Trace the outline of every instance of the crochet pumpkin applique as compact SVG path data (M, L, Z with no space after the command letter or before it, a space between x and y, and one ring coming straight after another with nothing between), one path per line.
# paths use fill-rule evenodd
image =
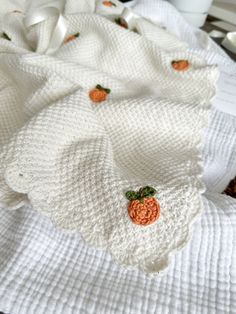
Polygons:
M105 88L98 84L96 87L89 92L89 97L94 103L98 103L102 102L106 100L108 96L109 93L110 95L111 90L107 88Z
M126 197L130 202L128 206L128 213L133 223L138 225L145 226L152 224L157 220L159 219L160 215L160 205L159 203L154 196L156 194L156 190L152 187L146 186L147 187L140 188L138 192L132 191L127 191L125 195Z
M64 44L68 43L69 42L74 40L80 36L80 33L78 32L74 34L69 36L69 37L65 39Z
M103 1L103 5L109 7L114 7L112 6L116 7L116 4L111 1Z
M126 21L123 19L119 17L120 18L116 18L115 21L116 24L126 29L128 29L128 25Z
M177 71L185 71L189 69L190 65L188 61L186 60L180 60L176 61L172 61L172 64L171 62L173 69L175 69Z

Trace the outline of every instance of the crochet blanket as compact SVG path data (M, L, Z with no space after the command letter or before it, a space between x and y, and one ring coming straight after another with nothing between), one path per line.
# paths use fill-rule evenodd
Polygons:
M201 221L196 225L191 244L175 257L166 276L151 278L136 270L129 271L115 264L110 255L87 246L77 234L69 235L53 227L48 219L26 207L16 211L1 210L0 237L0 309L8 313L93 313L96 308L96 313L199 313L233 313L234 304L235 252L235 201L226 196L217 195L216 191L228 183L226 177L235 173L235 138L236 122L233 117L213 111L204 141L204 180L208 190L213 190L203 198L205 211ZM16 54L12 42L0 41L4 51L1 55L1 68L5 84L1 95L9 94L1 103L1 115L8 117L1 121L2 140L5 144L2 156L3 165L2 200L6 207L16 208L25 202L35 200L42 201L39 210L47 209L47 194L40 200L40 193L49 191L57 203L59 194L64 202L69 201L63 198L67 185L67 167L77 154L76 143L66 142L71 130L80 129L88 121L92 121L89 131L99 124L101 133L96 130L91 140L84 139L84 147L91 143L91 148L100 133L101 141L108 146L100 146L105 157L110 151L109 160L113 163L101 164L109 169L115 165L118 174L125 166L116 162L122 158L114 149L122 137L112 135L117 129L103 123L111 108L109 118L123 127L118 130L124 132L128 126L112 114L124 99L123 117L127 117L133 106L131 119L139 114L142 121L136 120L130 128L132 132L135 125L140 132L140 125L144 128L143 133L147 137L148 121L155 129L151 134L154 139L151 152L145 152L151 148L149 137L144 139L126 170L118 183L126 182L128 190L148 183L156 187L161 207L160 221L147 227L133 226L142 228L157 227L163 217L163 206L157 182L143 175L153 162L152 157L159 139L155 133L158 124L161 132L164 126L163 121L172 117L172 108L176 117L181 117L178 106L186 117L192 109L193 118L191 122L196 130L196 138L200 139L200 130L206 117L209 103L202 97L197 105L189 94L185 102L181 90L174 90L175 99L169 100L167 93L163 95L162 85L154 88L140 91L142 101L138 103L138 88L128 81L124 83L124 98L117 92L117 107L113 98L113 88L108 84L103 86L112 89L106 101L96 105L90 102L88 95L94 86L80 87L81 82L73 81L75 65L65 70L72 60L59 59L54 65L54 57L38 55L23 51L23 41ZM172 25L178 35L188 42L192 49L211 64L217 61L226 72L235 71L235 66L210 42L210 50L200 49L201 42L194 32L167 3L150 3L139 1L135 8L136 12L148 15L146 8L168 28ZM197 169L192 182L200 183L198 177L201 168L197 164L199 154L196 146L184 146L176 148L176 160L181 160L181 147L183 162L187 161L185 152L191 152ZM82 114L87 103L85 119L74 118L71 125L60 123L71 117L68 110L62 110L64 103L71 109L75 98ZM52 189L59 178L54 166L60 164L65 167L61 194ZM167 146L166 141L161 144L157 155L170 160L166 146L175 147L171 141ZM108 195L111 206L121 201L128 220L127 205L116 193L115 200ZM172 72L171 66L166 73L168 81L172 74L183 80L187 72ZM143 170L136 166L135 171L128 172L141 156L145 162ZM129 106L125 103L127 90L135 91L127 99L135 104ZM199 184L194 194L199 201L203 184ZM83 146L79 144L79 150L85 155L80 158L91 156L91 151L81 150ZM202 75L215 70L204 66L200 68ZM170 55L163 47L159 51L156 42L154 46L161 55ZM199 59L188 52L182 51L189 57L192 63ZM189 125L184 136L188 142L192 129ZM46 133L42 140L45 124L51 127L52 132ZM57 146L59 141L62 145L53 155L49 149ZM67 48L73 50L78 45L73 39ZM64 163L64 156L68 156L68 148L72 148L70 158ZM59 114L54 124L51 118L56 110ZM49 213L50 217L57 215L58 208L54 206L55 213ZM47 174L53 174L53 183L47 178ZM133 135L129 150L137 139ZM172 130L167 123L166 136ZM160 73L166 69L167 62L164 67L160 65ZM77 184L77 167L71 175L75 175ZM52 65L56 66L51 72L47 69ZM149 74L143 71L144 81ZM82 81L91 79L85 74ZM180 50L186 48L177 42ZM155 110L160 110L161 116L155 114ZM175 207L177 213L182 215L182 211ZM57 75L59 71L63 71L63 77ZM171 112L164 117L165 109ZM174 129L178 120L171 123ZM114 65L110 63L109 70L113 70ZM22 162L24 153L28 159ZM95 161L101 156L95 153ZM176 50L170 56L176 57ZM173 173L179 174L178 167ZM103 193L99 194L108 202ZM142 47L150 44L150 39ZM119 191L119 184L114 189ZM89 204L86 197L84 204ZM156 262L154 267L161 267ZM40 35L43 30L35 32ZM23 77L28 79L24 84ZM75 106L74 115L78 112ZM79 139L76 133L75 142ZM87 58L88 63L94 61ZM47 187L42 186L46 181ZM93 198L93 193L88 195Z
M14 209L29 201L33 209L47 214L58 227L72 231L80 232L86 242L109 251L120 264L138 267L147 272L159 272L167 267L170 254L187 243L192 222L202 209L201 193L204 189L199 177L201 173L199 146L201 142L202 129L205 125L218 74L217 69L192 53L167 31L144 19L138 19L135 28L136 32L98 14L88 13L84 11L69 15L65 12L68 28L65 42L53 55L41 54L51 38L50 34L55 22L53 17L31 27L31 38L36 38L34 53L16 41L13 25L11 31L4 25L4 37L1 41L1 83L2 89L1 142L3 146L1 156L1 201L3 205ZM120 3L102 1L100 5L109 11L115 6L114 14ZM129 190L138 190L145 186L149 187L138 195L133 192L127 197L131 202L130 207L124 193ZM156 190L158 201L158 214L153 196ZM18 22L23 14L12 12L19 15ZM99 5L95 9L99 14Z

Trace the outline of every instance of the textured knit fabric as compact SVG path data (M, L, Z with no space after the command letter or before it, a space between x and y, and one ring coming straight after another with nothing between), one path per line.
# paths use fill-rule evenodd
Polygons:
M235 295L236 284L235 279L236 222L235 218L236 204L235 200L227 196L221 195L208 194L204 202L204 213L200 222L196 224L192 239L189 245L174 257L167 274L161 277L151 278L138 271L128 271L114 263L109 255L85 245L78 235L67 235L52 226L48 219L34 213L29 209L13 212L6 212L0 222L1 230L0 297L0 307L6 313L36 314L81 313L132 314L136 313L161 314L165 313L184 314L235 313L236 300Z
M1 157L1 201L4 206L15 208L22 206L22 202L28 200L33 209L48 214L55 224L64 229L81 233L88 243L108 250L119 263L140 268L148 272L159 272L168 266L170 254L187 243L192 222L202 209L201 193L204 189L199 178L201 173L199 150L203 128L206 124L211 100L214 94L218 73L215 66L208 66L204 60L184 49L163 49L177 39L167 35L164 39L163 30L147 21L149 32L163 34L159 38L162 48L145 37L145 27L139 35L101 16L84 12L66 16L68 23L68 35L79 32L79 37L72 42L66 43L52 56L38 54L45 51L53 23L50 19L31 28L36 34L36 53L20 51L15 44L3 38L1 47L2 87L8 86L2 93L2 141L4 145ZM161 217L157 222L145 228L132 222L128 215L125 191L138 188L151 184L157 191L157 196L161 206ZM98 83L112 90L108 100L98 106L90 100L89 93ZM187 60L191 66L183 73L175 70L172 66L174 60ZM6 133L9 123L14 131L14 135Z
M207 188L211 190L203 198L204 212L201 220L195 225L192 240L183 251L176 254L165 276L150 277L137 270L129 270L118 265L110 255L85 244L78 233L72 235L61 231L54 227L49 219L27 207L15 211L1 210L0 237L0 309L8 313L159 313L235 313L235 280L236 276L235 263L235 200L215 193L226 183L227 177L235 175L235 137L236 119L213 109L210 115L209 126L206 130L203 150L205 163L204 178ZM4 57L1 61L4 82L9 91L8 107L3 107L4 115L6 108L11 112L4 121L2 141L6 143L3 156L5 172L2 191L5 204L13 208L25 200L24 192L40 178L44 180L50 172L57 175L48 156L49 149L53 147L59 139L63 144L71 130L86 123L86 119L92 122L85 134L100 136L102 151L106 153L112 150L114 158L123 158L122 152L116 152L123 133L126 134L125 124L116 119L118 103L123 105L118 112L127 122L140 111L148 107L154 117L146 109L141 122L136 119L137 130L155 117L155 104L158 100L160 115L171 107L179 119L181 115L174 106L180 106L185 116L194 103L188 103L177 93L164 96L162 109L160 99L163 91L143 90L137 98L137 89L131 81L116 83L116 77L108 78L104 85L116 91L117 84L119 89L116 95L110 95L107 105L100 104L96 108L86 99L87 92L92 85L82 86L88 77L83 75L80 83L72 81L73 76L82 75L85 70L75 71L75 65L68 66L67 57L73 63L78 62L73 50L78 49L74 41L61 49L56 56L59 60L53 69L53 57L24 55L16 57ZM176 36L181 29L190 47L210 64L218 63L230 75L234 69L232 62L209 42L208 50L201 48L202 43L194 30L185 23L173 8L162 2L137 1L136 12L148 16L147 7L159 22L165 22L167 27L171 29L171 20L175 26ZM40 138L44 125L41 121L47 122L54 109L58 109L57 123L50 122L51 132L45 134L42 146ZM30 166L35 176L32 180L20 182L23 172L18 171ZM144 171L135 168L135 175L131 173L133 187L142 182ZM194 125L198 116L201 123L206 113L200 118L195 109L190 112L195 118L190 122ZM41 146L40 158L35 161L30 153L39 150ZM86 70L94 67L93 60L82 60L86 63ZM126 101L127 94L126 85L130 92L129 109ZM112 134L114 121L116 122L114 132L119 128L121 135ZM4 49L13 50L9 43L4 42ZM68 119L75 121L72 125L62 124ZM144 71L141 83L149 78ZM141 157L144 160L153 154L149 152ZM61 156L67 153L67 148L57 153ZM83 119L77 118L77 109L81 115L84 111ZM84 147L95 142L85 140ZM14 86L14 80L24 77L18 81L19 86ZM76 151L74 146L70 156L74 157ZM114 159L119 171L124 166L117 163ZM46 209L45 198L40 209ZM69 108L73 108L74 116L70 116ZM21 161L28 155L27 165ZM93 80L98 74L90 71ZM135 166L136 160L131 160L131 168ZM138 154L143 149L139 147L136 158L140 158ZM104 125L105 117L109 117L108 122ZM115 71L110 63L109 71ZM145 140L143 151L148 147ZM158 115L161 131L162 121ZM77 101L81 109L74 106ZM167 134L173 135L169 127ZM177 101L173 101L172 96L176 96ZM129 132L134 132L132 124ZM47 160L46 167L41 165ZM58 75L61 70L64 76ZM40 90L40 98L36 92ZM106 167L109 172L110 163ZM126 187L130 187L128 179ZM65 103L68 108L63 110ZM21 133L17 130L22 126ZM11 110L11 104L16 111ZM186 152L186 146L181 152ZM71 54L65 49L72 50ZM34 79L35 72L38 79ZM155 133L151 133L155 140ZM14 189L10 186L14 182ZM159 50L155 43L155 49Z

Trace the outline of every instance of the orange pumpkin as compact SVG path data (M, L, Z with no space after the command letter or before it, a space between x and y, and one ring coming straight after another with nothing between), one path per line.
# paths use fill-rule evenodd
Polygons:
M143 188L141 188L138 192L130 191L126 192L126 196L130 201L128 208L128 213L133 223L137 224L138 225L146 226L151 224L158 220L160 216L160 205L158 201L153 197L151 197L155 194L156 190L152 188L147 186Z
M172 67L177 71L185 71L189 69L190 65L188 61L186 60L179 60L177 61L172 61Z
M103 1L103 5L109 7L115 6L116 8L116 4L110 1Z
M89 93L89 96L91 100L95 103L99 103L104 101L106 100L109 93L110 93L110 89L102 87L101 85L97 85L96 88L92 89Z
M117 24L122 27L126 29L128 29L128 25L126 21L125 20L121 18L116 18L118 19L115 19L116 24Z
M80 33L79 32L75 34L68 37L64 42L65 43L67 43L79 37Z

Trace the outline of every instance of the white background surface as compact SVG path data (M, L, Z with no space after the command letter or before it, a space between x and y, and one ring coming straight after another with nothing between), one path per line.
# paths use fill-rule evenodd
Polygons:
M109 255L85 245L79 236L65 234L54 228L48 219L26 208L13 212L1 209L0 230L0 310L13 314L73 314L97 313L102 314L140 314L232 314L236 313L236 201L228 196L219 194L229 178L235 176L235 146L236 118L213 109L204 145L205 167L205 180L208 190L204 198L204 212L200 221L195 226L192 239L187 247L176 255L167 274L162 277L151 278L138 271L128 271L114 263ZM134 8L137 12L161 22L178 34L181 38L187 41L195 52L206 57L209 63L220 63L222 70L230 75L235 71L233 64L224 53L211 43L209 50L202 49L195 30L188 26L176 12L166 4L157 1L139 0ZM228 84L222 83L221 93L228 89Z

